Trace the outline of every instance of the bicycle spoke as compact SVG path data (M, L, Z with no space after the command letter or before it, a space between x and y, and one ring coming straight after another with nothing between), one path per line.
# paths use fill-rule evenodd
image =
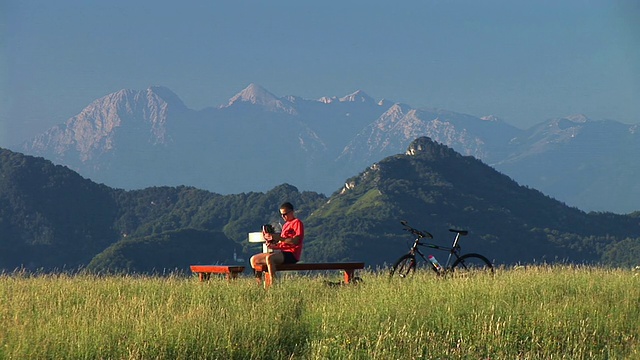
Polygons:
M453 263L452 270L455 275L465 276L479 274L493 274L493 266L490 261L480 254L466 254L461 257Z
M398 259L392 268L390 273L391 277L396 277L405 278L412 274L415 270L416 265L416 261L414 256L407 254Z

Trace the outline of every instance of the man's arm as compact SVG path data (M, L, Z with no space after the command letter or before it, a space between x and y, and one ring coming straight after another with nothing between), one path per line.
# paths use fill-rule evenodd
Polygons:
M296 245L299 244L300 240L301 237L298 235L291 238L282 238L279 234L278 237L280 242L292 245Z
M284 238L279 234L267 234L269 235L265 235L265 239L273 243L279 243L277 242L288 244L295 245L299 244L301 236L297 235L292 238Z

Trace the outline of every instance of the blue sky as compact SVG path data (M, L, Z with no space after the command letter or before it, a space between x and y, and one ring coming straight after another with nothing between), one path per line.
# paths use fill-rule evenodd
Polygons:
M0 146L11 146L72 117L97 98L124 88L141 90L155 84L170 88L193 110L222 104L253 81L279 96L296 95L311 99L327 96L343 96L360 88L376 99L385 98L418 107L434 107L480 116L493 114L522 129L552 118L581 112L594 120L611 119L626 123L640 123L640 2L632 0L500 1L348 1L146 1L0 0Z

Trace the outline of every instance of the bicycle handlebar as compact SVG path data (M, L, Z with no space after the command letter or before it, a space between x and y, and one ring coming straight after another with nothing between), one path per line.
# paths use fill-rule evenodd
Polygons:
M423 238L427 237L433 239L433 235L426 231L421 231L414 228L410 226L406 220L402 220L401 223L405 227L404 231L408 231L417 236L421 238Z

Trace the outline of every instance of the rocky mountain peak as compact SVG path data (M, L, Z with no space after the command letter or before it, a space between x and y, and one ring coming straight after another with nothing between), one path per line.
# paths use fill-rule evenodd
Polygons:
M579 130L583 126L592 121L585 116L581 114L577 114L575 115L570 115L565 117L553 119L548 122L548 127L551 131L560 132L568 130L575 131Z
M494 115L487 115L489 116L484 116L480 117L481 120L489 122L500 122L501 120L501 119Z
M264 107L267 111L284 112L291 114L297 114L296 110L288 101L284 102L261 86L251 82L247 87L231 98L226 106L220 106L226 108L245 103Z
M323 103L328 104L332 103L337 100L337 98L336 96L330 97L325 96L318 99L318 101Z
M428 152L439 145L432 140L428 137L424 136L419 138L418 138L411 142L406 152L407 155L415 155L419 153Z
M187 109L186 105L183 102L175 93L168 88L161 86L150 86L146 91L147 99L155 99L158 101L162 101L175 110L180 110Z
M24 150L37 154L49 151L55 153L57 158L77 157L80 162L85 162L115 149L118 134L136 135L152 144L166 144L171 141L166 128L169 111L183 111L187 109L183 102L170 90L163 87L154 86L142 91L123 89L96 100L86 107L77 115L69 119L63 124L57 126L21 145Z
M418 138L411 142L405 154L411 156L426 156L431 159L446 158L454 156L461 156L456 152L450 148L445 145L437 143L430 138L425 136Z
M575 115L570 115L565 117L564 119L566 119L572 122L577 123L584 123L592 121L585 115L583 114L573 114Z
M397 103L393 105L381 116L382 117L395 119L399 119L403 117L413 109L409 106L404 104L399 103Z
M339 101L344 102L373 102L374 100L362 90L357 90L357 91L353 93L343 97L339 99Z
M277 97L259 85L252 83L230 99L228 105L231 105L236 102L248 102L253 104L266 105L278 101Z

